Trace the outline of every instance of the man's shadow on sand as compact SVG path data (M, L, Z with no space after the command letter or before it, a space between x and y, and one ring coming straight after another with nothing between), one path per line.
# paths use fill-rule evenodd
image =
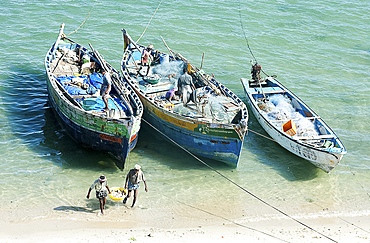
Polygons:
M94 213L100 212L100 208L99 201L93 202L95 201L89 201L88 203L87 201L86 207L72 206L74 205L64 206L59 206L53 209L57 211L74 212L80 212L91 213L96 214ZM110 209L108 208L112 206L108 200L107 199L107 203L105 205L105 210Z

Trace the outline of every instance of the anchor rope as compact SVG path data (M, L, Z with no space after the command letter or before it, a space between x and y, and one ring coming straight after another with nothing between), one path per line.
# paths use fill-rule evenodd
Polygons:
M146 27L141 35L136 42L137 43L138 43L146 31L151 22L153 18L157 12L160 6L163 1L164 0L161 0L161 1L158 5L154 13L150 19Z
M245 32L244 25L243 25L241 13L240 0L239 1L239 12L240 22L244 37L246 41L247 45L248 48L250 52L256 63L258 63L256 58L253 53L249 45L249 42Z
M271 138L257 132L250 129L247 129L247 130L256 134L260 136L270 140L274 142L279 143L277 141Z
M79 27L70 33L65 36L68 36L72 34L77 32L78 30L79 29L83 26L89 17L90 15L90 13L95 6L97 2L97 0L95 0L95 1L94 5L90 8L90 11L89 11L87 16L84 21L83 21Z
M201 209L186 203L177 200L177 202L186 206L203 212L213 216L216 217L220 218L231 223L236 225L250 230L255 231L260 233L271 237L284 242L290 242L283 239L282 239L270 234L254 228L249 227L240 223L238 223L223 216L217 215L204 209ZM173 200L174 199L169 197L165 195L163 195L167 198L171 200Z
M195 155L179 144L151 124L149 122L142 118L142 120L155 130L161 134L174 144L178 146L178 147L182 149L194 158L207 167L223 178L231 183L237 187L250 195L264 204L272 208L278 212L309 229L332 241L337 243L337 241L327 236L320 232L319 232L306 224L294 218L276 207L270 204L246 189L229 178L217 170L212 167Z
M240 0L239 1L239 12L240 22L243 34L247 44L247 46L249 50L251 55L255 61L257 64L258 62L251 49L249 43L248 38L247 38L243 23L242 19L241 10ZM269 75L265 73L263 69L261 67L261 71L267 76L269 76Z
M84 23L86 22L90 15L90 11L87 16L80 26L76 29L70 33L66 35L68 36L72 34L77 32L77 30L81 28Z

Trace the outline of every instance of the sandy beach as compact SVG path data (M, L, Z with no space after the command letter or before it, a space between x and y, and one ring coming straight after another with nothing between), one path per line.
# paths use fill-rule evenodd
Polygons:
M147 242L174 243L237 242L370 243L370 135L369 116L370 86L369 1L162 1L141 0L137 1L16 1L4 0L1 5L0 46L2 61L0 65L0 196L0 243L79 242ZM45 64L45 56L56 40L61 24L65 23L65 35L88 48L90 44L111 64L118 70L124 53L123 27L129 33L132 39L145 46L153 44L154 48L166 53L171 53L164 44L164 39L170 49L179 53L195 65L213 76L247 104L247 99L240 79L251 77L251 62L258 62L267 75L277 75L277 79L312 108L339 137L348 152L331 173L325 173L309 162L291 153L272 140L249 108L248 133L245 137L238 167L234 168L220 162L204 159L217 173L160 134L143 120L136 147L130 153L123 170L117 168L117 161L101 152L84 148L70 138L60 124L49 100ZM148 181L149 193L141 185L136 208L131 210L131 200L126 206L108 199L104 216L99 216L99 203L93 190L90 199L85 199L88 188L102 174L107 175L109 187L123 187L128 170L140 163ZM287 214L290 218L272 209L271 205Z
M98 207L88 210L83 207L73 207L55 208L38 216L33 213L36 209L32 210L16 211L18 215L26 214L33 216L20 221L14 219L15 212L2 210L3 218L0 224L0 236L1 242L67 242L116 242L246 242L370 242L370 215L360 216L329 216L331 215L312 217L308 215L294 218L315 230L307 228L293 220L278 214L260 217L237 217L235 211L224 215L218 211L213 211L209 208L205 210L185 210L181 207L177 210L160 211L154 208L145 208L140 205L132 209L124 205L110 202L103 216L98 215Z

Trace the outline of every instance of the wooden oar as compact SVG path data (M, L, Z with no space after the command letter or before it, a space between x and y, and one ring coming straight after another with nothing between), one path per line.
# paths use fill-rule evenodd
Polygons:
M169 51L171 54L172 52L172 56L173 54L175 58L176 56L177 53L176 53L171 49L169 47L162 36L160 36L162 40L163 41L165 46Z

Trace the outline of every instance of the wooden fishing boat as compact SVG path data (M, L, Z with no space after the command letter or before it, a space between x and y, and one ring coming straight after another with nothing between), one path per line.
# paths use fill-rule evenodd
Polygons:
M65 36L63 32L64 28L64 24L62 24L57 40L52 46L46 55L45 60L45 65L47 77L47 87L49 100L63 128L75 141L83 146L108 153L117 159L117 166L122 169L129 151L133 149L137 143L143 109L141 101L129 84L125 82L119 72L103 59L101 55L89 44L92 50L89 50ZM111 74L112 80L112 86L108 102L109 110L105 111L105 105L100 94L100 89L103 82L102 69Z
M123 29L125 49L121 64L121 69L124 78L128 81L139 96L144 106L144 113L143 117L148 123L182 147L196 155L224 162L237 167L242 148L244 137L247 129L248 113L246 106L232 91L217 81L217 80L191 64L182 55L171 50L162 39L170 54L154 50L150 50L154 58L148 74L146 68L141 66L141 54L146 47L134 42L127 32ZM167 92L177 87L177 80L183 73L184 68L189 72L195 85L196 89L189 93L183 95L185 102L180 99L169 101L166 97ZM186 104L189 99L192 100Z
M248 104L261 125L271 137L283 147L294 154L305 159L326 172L330 172L339 162L346 153L346 150L342 143L329 126L311 109L300 99L273 77L268 77L264 80L260 78L260 65L256 64L252 66L252 79L241 79L247 98Z

